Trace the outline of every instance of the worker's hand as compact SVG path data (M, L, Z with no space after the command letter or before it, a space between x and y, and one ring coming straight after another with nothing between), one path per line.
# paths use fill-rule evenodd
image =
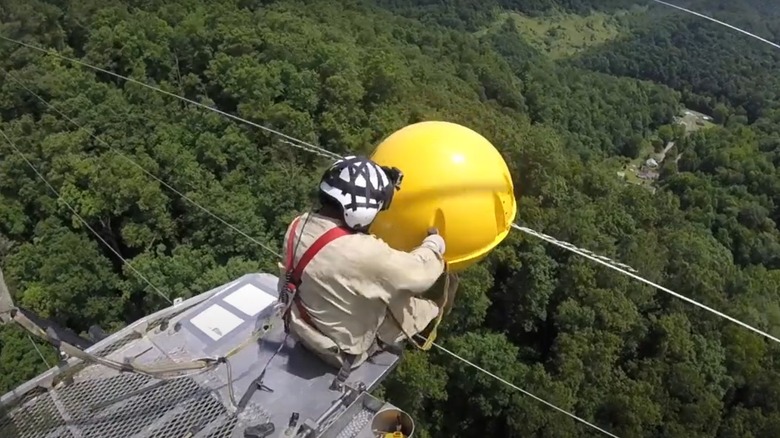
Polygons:
M430 248L435 251L442 256L445 254L446 248L445 241L434 227L428 231L428 236L422 241L422 246L426 246ZM435 232L431 233L432 229Z

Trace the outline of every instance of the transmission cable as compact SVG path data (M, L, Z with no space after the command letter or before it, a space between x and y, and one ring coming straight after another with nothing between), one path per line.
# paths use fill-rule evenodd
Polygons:
M65 353L88 362L98 363L118 371L131 371L155 377L164 374L177 371L198 370L207 370L215 365L216 361L209 359L199 359L187 364L175 364L167 366L156 366L152 367L133 363L121 363L92 355L66 342L54 339L22 313L12 307L6 310L10 310L11 318L22 326L28 332L54 343ZM19 157L23 159L27 165L86 228L93 234L127 266L153 290L170 304L172 304L171 300L145 276L107 242L88 223L75 209L49 182L21 151L15 143L1 128L0 134ZM4 289L4 294L9 292Z
M701 13L659 0L651 0L657 3L677 9L682 11L708 20L732 29L747 35L776 48L780 49L780 44L778 44L755 34L725 22L713 18Z
M494 379L507 386L532 398L572 418L577 421L613 438L620 438L592 423L531 393L523 389L501 377L485 369L463 357L434 342L433 341L432 345L443 352ZM419 335L415 335L425 342L425 338L418 334Z
M94 70L147 88L202 108L222 115L231 119L242 122L254 127L279 136L288 140L290 144L299 148L320 154L327 158L338 159L339 155L324 148L295 138L270 127L264 126L218 109L162 89L146 83L84 62L77 59L68 57L60 54L55 51L46 49L1 35L0 39L20 45Z
M211 216L249 240L279 257L282 256L269 246L252 237L210 210L206 208L149 171L115 147L112 146L101 138L95 135L89 130L81 125L28 87L12 74L4 69L0 69L4 74L48 107L60 115L92 138L112 151L173 192L182 198Z
M68 201L63 198L60 194L27 158L18 148L16 144L12 141L4 131L0 129L0 134L19 157L23 159L30 168L71 212L83 225L140 278L156 293L170 304L173 303L171 299L159 289L146 277L139 271L102 237L75 209Z
M43 362L46 366L48 370L52 367L51 366L45 357L42 353L38 346L32 338L29 333L26 333L26 336L29 341L32 345L37 353L39 357Z
M632 267L631 271L620 267L626 265L614 263L612 260L602 256L597 256L591 252L577 247L567 242L564 242L547 235L526 227L523 227L513 223L511 226L513 228L546 241L595 262L603 265L632 278L705 310L711 313L743 327L780 344L780 339L766 332L752 326L737 319L694 300L635 274Z

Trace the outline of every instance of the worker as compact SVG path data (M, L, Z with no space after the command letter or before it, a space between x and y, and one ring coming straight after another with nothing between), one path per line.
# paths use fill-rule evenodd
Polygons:
M308 349L335 367L354 369L375 353L423 331L437 316L446 303L425 299L420 296L430 289L444 273L445 242L435 229L430 230L418 247L410 252L398 251L368 232L370 225L381 211L390 207L395 190L400 189L403 174L396 168L381 167L367 158L351 156L336 161L324 174L319 185L320 209L298 216L287 230L284 241L284 265L280 265L280 297L286 295L285 325L288 331Z

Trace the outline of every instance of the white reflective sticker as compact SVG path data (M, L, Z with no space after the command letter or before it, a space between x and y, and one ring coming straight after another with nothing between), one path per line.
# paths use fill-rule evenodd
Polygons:
M240 325L243 320L223 307L216 304L209 307L191 319L192 324L214 340L218 340Z
M252 284L246 284L223 299L224 301L249 316L254 316L271 305L276 301L276 297L265 292Z

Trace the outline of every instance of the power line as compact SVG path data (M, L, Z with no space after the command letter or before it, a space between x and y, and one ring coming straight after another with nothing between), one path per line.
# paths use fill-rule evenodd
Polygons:
M40 358L50 370L51 366L42 353L37 345L29 334L27 332L26 336L34 348Z
M170 304L172 304L171 299L153 284L115 249L101 237L99 233L90 226L67 201L60 194L25 156L3 130L0 130L0 135L5 138L10 147L18 154L33 171L55 195L61 201L62 201L75 217L90 231L111 251L126 265L142 279L146 282L149 287Z
M577 421L586 425L602 433L614 438L620 438L615 435L578 416L551 403L521 388L501 377L487 370L444 347L434 342L432 345L447 354L500 382L505 385L530 397L572 418ZM424 338L420 336L420 338L424 340Z
M332 159L341 158L338 154L321 147L290 136L272 128L258 124L240 117L201 103L162 89L128 77L84 62L77 59L68 57L52 51L27 43L4 36L0 34L0 39L20 45L91 69L147 88L175 98L199 107L222 115L231 119L245 123L249 125L284 138L288 140L292 146L311 151L315 151Z
M112 146L102 139L98 137L57 108L48 102L42 97L23 84L22 82L9 72L3 69L0 69L4 74L51 109L83 131L96 141L110 149L135 166L143 172L161 184L190 203L195 206L254 243L260 246L278 257L282 257L279 253L265 244L250 236L246 233L228 222L224 219L190 198L146 169L142 166L116 148Z
M707 306L694 300L644 278L634 273L622 268L606 257L596 256L589 251L581 249L569 243L560 241L552 237L531 229L514 224L511 224L513 228L541 239L610 268L641 282L646 284L705 310L765 337L775 342L780 343L780 339L739 320Z
M772 46L776 48L780 49L780 45L750 32L735 26L700 13L669 3L659 0L651 0L657 3L677 9L685 12L708 20L732 29L747 35Z

